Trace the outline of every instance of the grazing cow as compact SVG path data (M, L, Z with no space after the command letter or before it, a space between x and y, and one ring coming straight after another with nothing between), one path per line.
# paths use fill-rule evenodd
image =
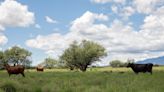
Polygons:
M39 71L43 72L44 70L44 68L42 67L37 67L36 70Z
M21 65L19 65L11 66L7 64L3 65L5 66L5 68L7 71L9 75L9 78L11 74L17 74L15 75L19 74L22 74L23 77L25 77L24 72L25 67Z
M152 70L153 64L152 63L142 64L136 64L130 63L127 65L127 67L131 67L133 71L137 74L140 72L146 73L147 72L151 73L152 75Z

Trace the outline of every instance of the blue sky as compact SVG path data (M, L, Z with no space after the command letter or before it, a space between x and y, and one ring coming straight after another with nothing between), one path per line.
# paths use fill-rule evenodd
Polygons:
M98 64L104 65L108 64L110 60L119 59L125 61L132 58L136 60L140 60L148 58L156 57L164 55L163 48L164 43L163 39L164 35L164 2L161 0L152 0L148 1L138 0L48 0L50 1L42 0L0 0L1 3L0 8L0 48L3 50L7 49L12 46L17 45L24 48L29 49L32 53L33 65L36 65L43 61L45 57L49 57L57 58L62 54L63 50L67 48L71 42L75 40L80 41L83 39L85 39L97 42L103 45L107 49L108 55L107 57L102 59L103 62Z

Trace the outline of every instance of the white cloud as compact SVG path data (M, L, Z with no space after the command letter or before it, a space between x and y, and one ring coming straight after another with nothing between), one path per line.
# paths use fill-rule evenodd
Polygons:
M25 5L23 5L14 0L6 0L3 2L1 2L0 7L0 29L3 30L6 28L4 27L26 27L32 24L34 24L34 13L28 11L28 7Z
M156 11L156 10L158 7L163 5L164 3L164 1L162 0L134 0L133 3L133 5L139 13L149 14L155 11Z
M0 2L0 31L4 31L6 28L7 27L27 27L33 24L34 24L34 19L35 21L34 14L35 13L28 11L28 6L20 4L20 3L14 0L6 0L2 2ZM6 44L8 40L6 36L4 34L0 33L0 45L2 45Z
M164 29L163 31L164 27L164 7L160 7L162 8L158 8L158 10L152 14L145 17L144 22L145 23L141 26L141 30L140 33L144 35L142 36L144 36L149 40L148 44L149 42L149 47L151 47L150 50L153 50L164 51L163 47L164 43L163 38L164 40Z
M126 0L89 0L94 3L98 3L103 4L111 2L118 3L125 3Z
M123 4L127 1L125 0L112 0L116 3L120 3Z
M86 28L88 28L92 26L95 21L96 20L103 21L107 21L108 20L108 16L107 16L103 14L96 14L88 11L86 12L79 18L78 18L72 22L72 25L70 29L73 31L79 31L80 32L81 31L82 32L86 30ZM93 32L95 31L91 31L89 32ZM103 27L103 25L100 26Z
M26 43L27 46L35 48L41 49L45 51L47 52L45 53L52 53L53 51L58 52L62 53L61 52L61 51L68 47L70 43L71 43L75 40L80 41L78 40L82 40L84 36L83 33L79 33L83 31L81 30L81 31L77 29L83 29L84 29L83 32L85 30L85 26L89 27L88 24L92 24L91 25L95 22L95 20L103 21L107 21L108 19L108 17L106 15L102 14L98 14L92 13L88 11L80 18L77 18L76 20L72 22L72 27L69 29L71 30L68 34L62 35L58 33L55 33L45 36L38 35L35 39L28 40ZM100 25L96 25L98 26L94 26L96 27L91 29L93 29L93 32L88 32L88 34L93 33L95 28L98 32L97 28L101 27L100 29L104 28L106 26ZM79 27L79 28L77 27L78 25ZM99 35L101 35L100 33ZM91 22L93 23L90 23ZM80 35L82 36L79 36Z
M46 21L49 23L59 23L55 20L54 20L48 16L45 16Z
M0 31L4 31L5 29L1 24L0 27Z
M158 9L158 10L152 14L147 16L146 17L144 20L144 25L142 25L143 30L144 29L148 29L150 31L158 31L163 32L164 26L164 6L159 8Z
M37 48L45 50L50 50L63 48L63 47L67 42L64 40L62 35L57 33L53 33L55 34L51 34L46 36L38 35L36 39L32 39L27 41L27 45L31 47ZM65 41L64 43L59 43L62 42Z
M113 1L111 0L91 0L91 2L96 3L101 3L102 4L107 3Z
M124 17L128 17L134 14L135 12L135 11L131 6L127 6L123 8L121 16L122 15Z
M111 9L113 13L118 14L118 16L120 16L124 19L128 19L128 17L136 13L144 14L146 15L154 13L156 11L157 11L158 8L163 6L164 4L164 0L92 0L90 1L98 4L112 3L110 4L112 4Z
M2 45L6 44L8 40L7 37L2 34L0 34L0 45Z
M135 9L131 6L126 6L120 7L116 5L112 5L114 6L111 6L111 9L113 13L117 14L117 15L122 17L122 18L127 20L129 17L130 16L131 16L135 13Z
M34 39L29 40L26 42L27 46L44 50L47 53L54 53L56 56L61 54L64 49L68 47L70 43L75 40L80 41L83 39L91 40L97 42L101 44L106 48L109 53L109 55L106 60L111 61L109 60L116 59L126 60L129 58L133 58L136 60L140 60L142 59L164 55L163 51L164 41L163 42L164 36L164 23L163 19L164 17L163 8L159 8L154 14L146 16L144 23L141 27L141 30L135 31L131 25L126 25L121 21L116 19L112 22L110 26L103 24L103 21L108 21L108 16L107 16L103 14L98 14L87 11L80 17L74 20L71 24L70 31L66 34L62 35L64 34L54 33L49 35L43 36L38 36ZM97 24L97 21L101 21L99 22Z
M118 7L116 5L112 5L114 6L111 6L111 10L115 13L117 14L118 12Z

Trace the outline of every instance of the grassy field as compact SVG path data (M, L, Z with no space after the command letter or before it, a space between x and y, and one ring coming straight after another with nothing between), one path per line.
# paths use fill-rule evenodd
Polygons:
M152 75L148 73L145 74L141 73L138 75L134 74L131 69L125 68L114 68L106 67L104 68L96 68L88 69L88 71L84 73L83 72L75 71L71 71L64 69L57 69L47 70L44 72L37 72L34 70L26 70L25 75L26 73L26 77L24 79L21 75L15 76L17 75L11 75L13 76L9 77L6 71L0 71L0 92L5 92L2 90L6 90L6 92L163 92L164 90L164 67L154 67L153 70L153 75Z

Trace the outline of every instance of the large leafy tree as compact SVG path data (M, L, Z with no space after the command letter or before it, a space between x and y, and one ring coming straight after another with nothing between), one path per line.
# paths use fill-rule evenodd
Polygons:
M65 50L63 54L61 55L60 59L66 63L67 67L69 67L72 71L72 69L77 68L84 72L87 68L89 64L90 66L93 62L98 61L100 61L100 57L104 56L105 54L106 56L105 48L97 43L90 41L83 40L79 45L77 42L75 42L72 44L71 44L69 48Z
M16 65L21 64L22 65L29 66L31 63L31 58L30 58L32 54L32 53L25 49L17 46L13 46L15 47L12 47L4 51L4 61L7 63L15 64Z

